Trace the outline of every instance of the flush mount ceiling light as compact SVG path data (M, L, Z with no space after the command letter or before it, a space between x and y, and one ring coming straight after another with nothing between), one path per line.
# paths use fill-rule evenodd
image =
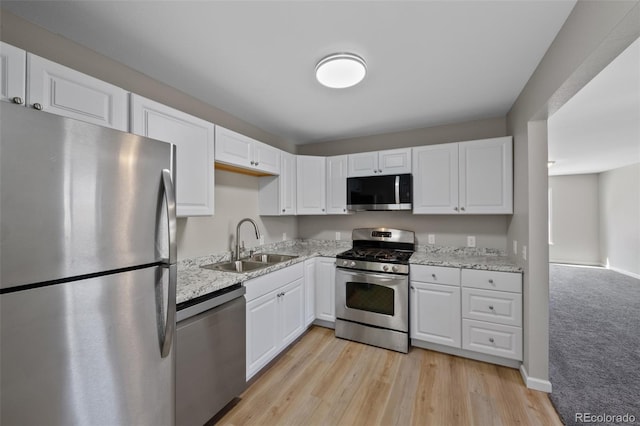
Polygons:
M364 59L357 55L349 53L336 53L328 56L322 59L316 66L316 79L323 85L330 88L345 88L353 86L362 81L366 74L367 69Z

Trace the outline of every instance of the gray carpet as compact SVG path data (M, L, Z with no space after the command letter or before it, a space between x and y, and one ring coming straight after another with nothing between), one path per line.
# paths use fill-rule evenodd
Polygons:
M627 413L636 417L634 424L640 424L640 280L605 269L564 266L552 264L550 268L550 376L553 388L550 398L566 425L587 424L576 420L575 413L590 413L594 415L623 415ZM588 424L626 424L614 420Z

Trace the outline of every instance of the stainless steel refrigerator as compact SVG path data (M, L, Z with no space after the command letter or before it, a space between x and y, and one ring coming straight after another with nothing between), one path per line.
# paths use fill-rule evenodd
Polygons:
M175 198L172 175L175 152L170 144L0 102L0 425L22 425L175 425L175 351L172 343L175 330L176 255L175 238Z

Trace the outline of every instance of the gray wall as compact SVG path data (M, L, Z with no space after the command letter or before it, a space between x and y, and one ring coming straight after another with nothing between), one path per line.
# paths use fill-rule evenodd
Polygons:
M601 173L599 177L600 209L600 249L601 263L608 266L612 269L635 276L640 278L640 163L625 167Z
M175 108L239 132L290 152L294 150L293 145L231 115L123 65L60 36L47 31L3 10L0 16L0 39L8 43L33 53ZM216 171L215 200L216 216L178 219L178 259L208 254L229 249L231 245L228 236L235 232L235 225L241 218L248 217L259 219L257 203L258 195L258 178L225 172ZM267 243L281 240L284 231L289 239L297 236L297 222L293 216L278 219L270 218L259 220L261 231L268 229L264 239ZM242 235L248 246L254 246L255 236L250 235L248 226Z
M578 1L570 15L511 109L507 116L508 133L514 136L514 213L508 226L508 246L512 248L512 241L517 240L519 249L524 245L528 246L528 258L524 259L521 252L511 254L524 269L523 284L524 310L524 359L523 368L534 386L548 389L548 310L549 300L548 277L547 200L547 131L546 120L550 116L639 36L640 1Z
M551 243L549 247L549 258L550 262L592 265L600 265L600 232L598 174L584 174L580 175L549 176L549 188L551 192L550 224L551 228Z

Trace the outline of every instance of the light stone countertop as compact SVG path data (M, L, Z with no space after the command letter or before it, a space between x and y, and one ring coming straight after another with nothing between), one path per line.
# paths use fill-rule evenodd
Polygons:
M236 273L216 271L200 268L200 266L230 260L230 252L191 259L185 259L178 263L177 304L182 303L248 280L289 266L317 256L328 257L334 257L338 254L351 248L353 243L349 240L342 241L326 240L292 240L258 247L257 252L282 254L299 256L294 259L264 268L244 273ZM416 251L410 259L411 264L451 267L521 273L521 269L501 251L492 249L480 249L422 246L418 246Z
M231 256L229 252L217 255L205 256L193 259L186 259L178 262L177 303L182 303L248 280L292 265L314 257L334 257L338 254L351 248L351 241L316 240L293 240L284 242L266 245L259 248L255 252L283 254L299 256L294 259L264 268L243 273L223 272L200 268L200 265L229 261Z

